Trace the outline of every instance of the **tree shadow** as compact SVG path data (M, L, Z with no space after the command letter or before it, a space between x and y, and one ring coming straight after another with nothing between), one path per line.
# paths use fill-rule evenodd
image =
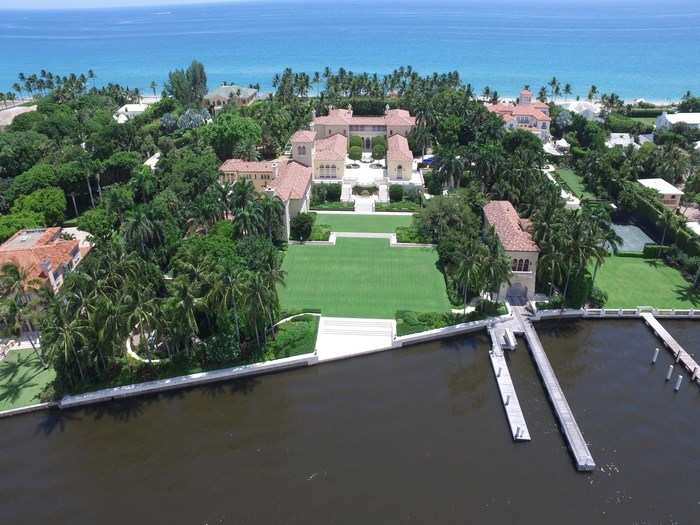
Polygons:
M26 372L18 377L14 377L0 384L0 401L15 403L20 397L25 389L37 386L37 383L32 381L38 374L31 375L29 372Z
M53 434L57 430L61 432L65 431L66 422L80 420L81 418L77 417L77 410L62 410L58 408L50 408L47 414L37 426L36 433L40 433L46 436Z
M687 302L691 303L695 307L700 306L700 292L697 288L693 288L691 284L686 286L677 286L675 289L675 294L678 299Z

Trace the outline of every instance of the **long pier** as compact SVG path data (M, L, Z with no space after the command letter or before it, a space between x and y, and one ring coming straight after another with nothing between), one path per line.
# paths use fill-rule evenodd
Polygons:
M538 370L546 389L560 424L576 463L576 468L580 471L591 471L595 469L595 463L585 440L572 412L541 343L530 321L522 318L522 314L516 309L515 315L520 322L525 337Z
M700 382L698 375L700 375L700 368L698 364L693 358L668 332L659 322L652 313L646 312L640 314L645 322L659 338L663 341L665 346L670 350L676 360L681 363L692 376L692 380L696 382Z
M492 342L492 347L489 352L489 356L511 431L513 440L518 441L530 441L531 439L527 426L509 371L502 347L502 337L506 334L502 328L492 327L488 329Z

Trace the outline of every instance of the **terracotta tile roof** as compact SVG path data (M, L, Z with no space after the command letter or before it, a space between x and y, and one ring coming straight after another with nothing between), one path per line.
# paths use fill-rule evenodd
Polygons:
M520 96L532 96L532 92L526 89L524 89L520 92Z
M531 116L540 121L551 121L550 117L542 112L535 104L520 104L499 103L495 104L486 104L486 108L490 111L499 114L505 121L507 116Z
M411 116L407 110L403 109L391 109L386 112L385 120L387 125L396 126L414 126L416 123L416 117Z
M413 161L413 155L409 147L407 139L404 136L396 134L389 137L388 142L387 159L391 161Z
M302 199L307 191L312 179L312 169L295 161L289 161L280 164L278 176L270 183L269 187L274 190L276 194L284 203L291 199Z
M340 134L334 134L329 137L321 139L315 141L315 160L330 161L345 160L347 152L347 138Z
M27 273L30 278L37 278L48 281L48 271L55 272L70 263L74 258L78 251L82 254L86 254L90 249L90 245L85 245L81 250L79 240L64 240L59 237L61 230L60 226L52 228L29 230L22 230L18 232L0 246L0 264L13 263L19 266Z
M328 116L323 116L315 117L314 120L315 123L326 125L349 125L352 118L352 111L345 109L341 109L335 108L330 110Z
M484 213L486 221L495 228L496 233L501 243L506 251L539 252L538 246L532 239L531 235L523 230L521 227L520 219L515 209L509 201L490 201L484 207Z
M273 172L273 162L269 161L246 161L239 159L228 159L219 167L219 171L226 173L246 172L271 173Z
M313 142L316 137L316 132L307 130L299 130L294 133L290 139L290 143L305 142Z
M386 126L386 120L384 116L353 116L350 121L350 125L365 125Z

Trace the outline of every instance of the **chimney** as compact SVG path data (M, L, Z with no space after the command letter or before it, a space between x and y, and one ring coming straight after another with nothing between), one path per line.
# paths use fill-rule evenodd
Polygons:
M272 180L276 179L278 175L279 171L279 167L278 163L273 163L272 166Z
M385 107L385 115L387 115L390 110L390 108L389 104L386 104Z

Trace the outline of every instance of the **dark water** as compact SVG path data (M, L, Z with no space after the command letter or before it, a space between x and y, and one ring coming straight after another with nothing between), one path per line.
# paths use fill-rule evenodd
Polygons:
M170 69L187 66L194 57L205 64L211 88L226 80L245 85L258 82L270 90L273 76L287 67L306 72L322 71L325 66L382 74L409 64L423 74L456 70L480 92L486 86L497 89L501 95L514 96L525 83L537 90L555 75L563 84L571 83L574 95L585 97L592 83L603 93L615 92L624 98L679 99L686 90L700 91L700 11L697 0L489 0L349 0L331 3L323 0L257 0L208 5L53 11L1 11L5 7L32 7L19 0L0 1L1 90L10 90L20 71L30 75L44 69L63 74L95 71L97 84L116 82L150 93L150 81L157 81L159 92ZM58 10L66 0L52 2Z
M0 523L105 524L144 523L198 524L515 523L696 523L700 505L699 388L687 386L676 395L663 379L663 369L671 359L664 353L655 367L647 365L656 341L642 322L591 322L562 325L536 325L600 469L592 474L576 473L524 344L512 355L511 369L534 441L524 444L512 443L488 360L486 338L480 335L232 383L57 414L37 414L0 420Z

